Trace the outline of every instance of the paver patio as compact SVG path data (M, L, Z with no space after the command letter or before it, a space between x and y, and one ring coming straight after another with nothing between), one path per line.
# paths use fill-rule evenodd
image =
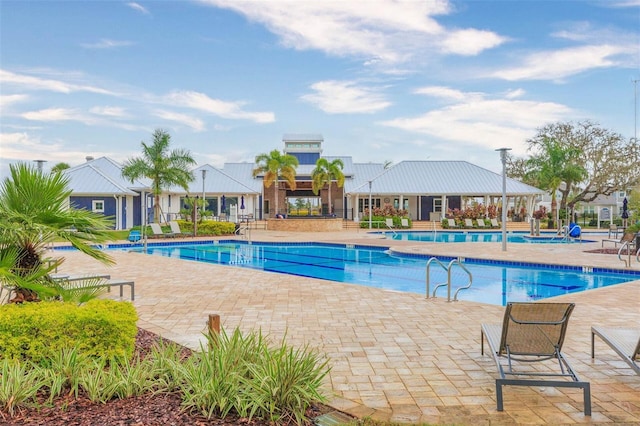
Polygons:
M577 303L570 322L564 351L583 380L591 381L593 416L583 416L582 392L577 389L507 387L504 392L505 412L496 412L494 379L496 371L491 355L480 355L480 322L501 322L504 307L464 301L448 303L443 299L425 299L423 295L396 292L315 279L124 252L112 252L117 265L108 268L76 252L62 252L66 260L60 270L71 273L108 272L114 277L135 280L139 326L196 349L200 344L209 314L219 314L224 329L261 330L276 340L286 337L287 342L294 345L309 344L328 356L332 369L325 383L331 406L354 415L410 423L422 422L456 424L557 424L588 423L640 424L640 378L604 343L596 340L596 359L590 358L590 328L593 324L640 328L640 280L628 283L554 298ZM253 241L324 241L391 246L409 252L597 266L624 267L614 255L584 253L588 248L600 248L600 242L587 244L510 244L506 252L501 252L501 243L426 243L386 240L355 230L336 233L291 233L253 230ZM640 269L640 263L634 261L633 269Z

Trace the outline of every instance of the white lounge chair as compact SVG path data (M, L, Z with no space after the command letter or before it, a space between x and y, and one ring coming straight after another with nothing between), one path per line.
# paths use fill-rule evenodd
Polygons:
M491 227L500 228L501 226L497 219L495 218L491 218Z
M174 236L178 236L185 235L181 230L179 226L178 222L174 221L169 222L172 234L174 234Z
M476 220L478 228L485 228L485 223L484 219L478 219Z
M386 218L385 221L386 226L390 229L394 229L395 227L394 223L392 218Z
M591 357L594 358L594 346L596 334L619 355L634 370L636 374L640 375L640 329L607 328L603 327L593 326L591 329Z
M401 218L401 227L404 228L409 228L409 222L407 218Z
M448 223L448 228L457 228L458 226L455 220L456 219L449 218L447 219Z
M465 227L468 228L472 228L474 227L472 219L467 219L469 218L465 219L464 218Z
M166 233L162 230L161 226L157 223L151 223L150 226L152 230L154 236L163 237L176 237L175 233L171 232Z

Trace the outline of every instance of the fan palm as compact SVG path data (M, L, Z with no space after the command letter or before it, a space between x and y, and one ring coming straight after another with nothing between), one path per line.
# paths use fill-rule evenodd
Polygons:
M93 245L107 242L109 236L106 231L113 225L111 219L87 210L76 209L67 205L71 191L67 189L69 179L60 173L47 174L23 163L10 166L10 176L3 181L0 190L0 264L0 278L16 287L16 292L22 300L36 300L48 285L47 273L61 262L60 258L46 267L43 263L43 256L47 246L54 241L66 241L82 252L107 264L113 263L111 257Z
M260 154L256 156L255 161L257 166L253 171L253 178L264 173L263 180L264 186L268 188L275 183L275 213L278 213L279 178L282 177L289 185L292 190L296 190L296 167L299 165L297 157L287 154L282 154L277 150L273 150L268 154Z
M188 184L194 180L193 174L188 168L196 163L188 150L181 149L169 150L171 136L166 132L157 128L153 135L153 142L149 145L142 141L142 157L137 157L127 160L122 169L122 176L132 181L143 177L151 180L152 192L154 196L154 222L160 223L160 196L164 189L176 185L188 192Z
M342 171L344 164L342 160L336 159L330 162L326 158L321 158L316 161L316 166L312 172L311 176L312 180L312 189L316 196L326 183L328 186L328 203L329 213L333 214L331 191L332 182L335 181L338 187L342 187L344 185L345 177Z

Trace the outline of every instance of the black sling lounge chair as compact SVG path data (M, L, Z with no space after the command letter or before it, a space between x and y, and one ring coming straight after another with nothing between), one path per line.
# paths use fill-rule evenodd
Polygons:
M565 336L569 318L575 306L573 303L512 303L507 304L502 325L481 324L481 351L484 355L484 341L486 340L490 348L498 369L500 377L496 379L497 411L503 411L503 403L502 386L574 387L583 389L584 401L584 415L591 416L590 382L581 382L561 351ZM530 362L541 362L553 359L558 360L558 372L541 372L530 369L514 372L514 367Z

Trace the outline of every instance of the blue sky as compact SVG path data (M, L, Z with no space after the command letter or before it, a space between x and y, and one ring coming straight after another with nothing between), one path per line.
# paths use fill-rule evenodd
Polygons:
M526 140L536 135L536 129L553 122L591 120L630 139L636 131L636 82L640 77L640 0L567 1L266 1L207 0L197 1L0 1L0 174L6 176L9 162L45 159L45 170L61 161L77 166L88 156L108 156L121 162L140 153L140 141L150 141L154 129L163 128L172 135L172 147L189 149L198 163L222 167L225 162L253 162L257 154L283 148L282 136L287 133L318 133L324 136L324 155L351 155L356 163L413 160L465 160L500 173L498 147L511 147L513 155L526 156Z

